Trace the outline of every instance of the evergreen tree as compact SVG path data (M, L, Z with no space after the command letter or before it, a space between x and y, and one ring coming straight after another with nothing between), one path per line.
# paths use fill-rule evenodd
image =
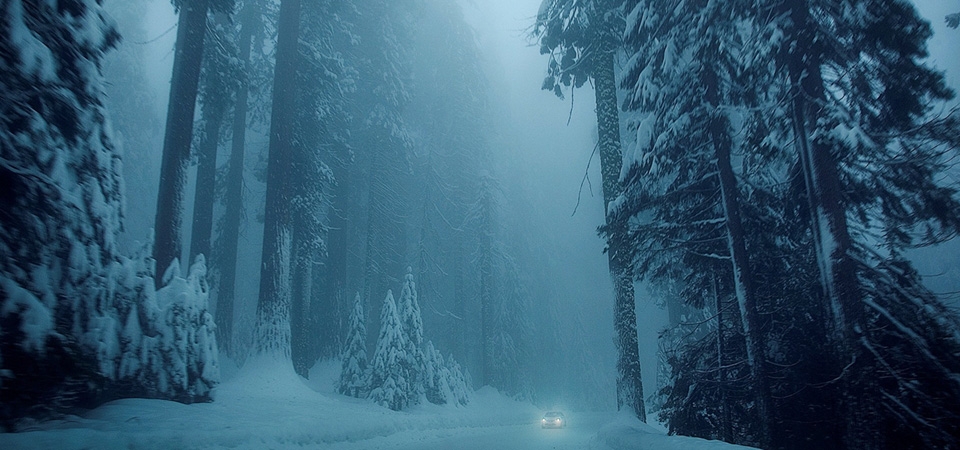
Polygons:
M114 131L114 139L123 152L123 176L125 183L125 204L121 250L130 253L136 251L151 233L156 205L159 170L158 150L162 144L163 124L158 107L160 98L150 87L147 64L151 56L144 45L130 45L135 42L148 41L145 19L149 5L149 0L133 0L125 2L106 2L103 9L117 20L117 26L125 44L106 54L103 67L106 95L104 100Z
M726 3L712 13L710 6L664 10L646 2L629 2L627 39L639 48L622 82L632 90L627 105L646 113L637 125L637 152L624 158L633 164L621 206L634 209L629 230L639 273L674 285L683 298L699 309L710 295L717 299L715 330L681 345L673 360L674 379L663 414L673 431L750 443L763 442L764 431L751 429L741 415L757 413L758 405L736 414L731 401L744 395L734 364L763 366L749 347L764 348L774 411L769 446L803 448L818 446L861 448L956 446L956 431L946 424L957 414L956 405L955 358L928 350L956 348L956 319L922 286L900 253L909 246L936 242L957 232L957 191L935 181L946 155L958 148L955 117L928 118L931 105L950 96L939 75L919 63L929 31L907 2L858 2L840 5L814 1ZM750 344L749 307L738 316L722 306L724 298L749 296L730 271L745 268L753 273L755 304L771 324L761 336L767 345ZM738 269L729 213L739 210L748 262ZM727 133L716 134L713 119L728 114ZM740 173L720 166L731 156L740 160ZM928 373L929 383L910 383L917 371ZM729 191L751 200L731 207ZM733 153L720 153L725 139ZM743 337L729 331L743 325Z
M411 36L411 100L404 110L404 117L413 141L412 172L410 179L411 213L407 219L416 233L416 248L411 248L408 260L417 261L413 267L418 286L420 304L424 311L424 325L435 331L434 341L438 346L454 349L458 357L465 358L464 342L458 337L471 332L460 304L472 295L464 285L476 275L475 265L464 256L463 248L472 248L477 235L472 229L477 223L464 223L474 202L482 169L491 165L490 148L492 125L489 86L481 66L483 60L474 31L466 22L460 5L446 1L430 0L421 2Z
M371 362L370 385L370 398L382 406L398 411L406 408L413 400L408 390L410 373L405 366L407 344L395 303L392 291L388 291L381 311L379 335L377 341L375 354Z
M402 111L410 100L409 81L409 56L406 44L410 22L409 3L390 0L375 0L356 3L357 11L363 19L356 25L359 44L357 49L359 78L356 101L359 110L352 115L355 121L356 175L356 181L366 194L366 201L361 212L363 221L357 224L365 228L362 270L364 299L370 304L377 292L383 292L398 282L397 274L401 274L406 266L406 223L409 194L405 181L410 172L408 151L412 145Z
M100 384L95 359L96 345L87 338L101 313L98 305L110 301L103 287L107 268L116 260L122 212L121 158L114 145L103 104L102 61L105 53L117 44L119 36L98 1L74 1L67 7L44 2L15 1L0 6L4 26L0 34L0 99L0 181L0 224L0 331L0 393L3 399L0 420L7 429L12 419L30 412L33 407L57 409L60 403L84 394L83 383Z
M448 373L447 384L450 388L452 396L449 398L452 403L454 400L456 405L464 406L468 404L470 388L467 382L466 376L461 366L453 357L453 355L448 355L445 360L446 372Z
M352 199L348 196L350 181L343 170L352 158L350 143L352 112L349 102L355 91L358 76L353 66L355 8L351 2L327 1L314 3L304 11L302 26L300 80L304 88L298 100L299 135L305 167L313 170L304 172L298 190L303 210L312 212L303 215L305 231L314 233L314 255L302 262L309 265L313 291L302 296L309 297L310 313L301 319L310 321L310 329L303 334L310 340L300 343L306 354L293 358L312 361L318 357L333 358L344 344L341 339L348 333L346 319L351 309L344 279L347 267L345 241L348 226L344 221Z
M445 363L442 355L437 351L432 342L428 341L423 351L424 357L424 391L425 397L430 403L442 405L453 399L453 394L449 382L450 373Z
M362 301L358 292L354 301L354 307L350 315L348 332L345 349L342 353L342 367L337 392L354 397L363 397L368 391L368 379L366 349L366 335L365 318Z
M491 318L493 333L490 339L491 352L496 356L491 367L490 384L508 395L524 398L531 394L528 382L528 372L531 368L527 366L530 360L527 341L530 333L529 311L527 307L527 293L523 286L519 268L515 260L507 254L505 249L500 248L498 252L498 273L497 278L501 280L500 288L494 300L493 314Z
M620 178L622 155L615 68L616 55L621 46L620 37L624 29L620 0L544 0L539 11L533 33L539 41L542 54L549 54L548 73L542 87L561 97L563 87L579 88L591 78L595 84L596 108L605 214L609 214L608 206L621 194ZM612 227L608 229L607 252L615 296L614 318L618 356L617 391L618 408L630 408L643 422L646 418L637 338L633 278L623 229Z
M425 365L424 364L425 396L430 403L441 405L450 403L459 406L465 406L469 400L468 389L464 375L459 365L451 354L445 359L435 347L432 342L428 341L423 350Z
M816 0L770 2L782 15L772 24L784 36L774 50L791 97L783 115L791 126L809 208L809 220L825 303L823 307L830 324L833 369L840 378L841 415L845 418L840 435L845 446L869 449L889 446L892 426L884 426L885 420L918 431L924 428L900 388L885 390L885 376L898 377L892 355L883 355L883 339L920 343L909 333L893 336L882 323L903 323L889 312L906 297L918 302L915 293L901 297L874 288L863 280L891 265L904 247L937 238L938 232L958 230L956 192L934 181L942 160L941 145L956 149L960 143L956 132L941 132L957 125L925 120L933 102L952 97L940 74L919 63L926 54L925 43L932 33L908 1L865 1L837 7ZM871 236L881 234L888 249L887 255L875 255L869 252ZM881 306L877 301L890 302L891 309Z
M398 307L398 313L404 337L405 348L402 362L407 374L408 390L411 404L416 404L424 393L426 381L426 367L423 334L422 317L418 299L416 284L412 273L412 269L408 267L404 282L401 291Z
M494 385L496 356L493 340L496 333L495 326L495 314L497 299L497 270L496 266L497 258L497 210L499 205L497 200L498 186L488 172L482 178L475 212L480 230L477 252L477 263L479 271L480 333L480 353L481 359L479 385Z
M765 353L766 343L753 269L747 247L747 235L742 218L740 183L731 161L736 150L734 120L729 116L747 110L741 91L728 87L738 85L750 68L741 67L739 31L741 16L735 3L687 2L680 6L641 2L631 11L628 38L636 51L623 80L634 91L626 106L642 111L645 116L637 125L637 139L621 205L630 212L616 211L618 224L610 228L628 229L627 220L640 222L631 238L638 258L644 262L635 270L642 276L664 269L665 255L726 260L731 266L722 272L729 276L739 305L740 320L746 340L746 363L750 369L759 423L757 445L770 447L770 422L775 422ZM724 240L727 248L691 255L685 255L689 248L717 238ZM715 283L716 268L711 272L701 272L699 283Z
M154 292L154 269L145 251L133 259L120 256L117 245L122 213L121 156L115 147L103 102L102 64L104 53L118 42L119 36L98 2L84 0L61 5L14 1L2 5L5 28L0 33L0 52L7 55L0 64L0 95L4 100L0 114L0 177L4 184L0 201L0 250L5 256L0 263L0 425L13 430L19 418L51 416L122 397L153 397L188 402L208 400L219 375L212 318L206 311L205 263L200 257L186 278L179 277L179 266L174 263L160 280L166 287Z

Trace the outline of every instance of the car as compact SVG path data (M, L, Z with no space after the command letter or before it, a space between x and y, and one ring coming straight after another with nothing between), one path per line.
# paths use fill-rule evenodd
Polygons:
M561 412L551 411L544 414L541 423L542 428L564 428L567 422L564 416Z

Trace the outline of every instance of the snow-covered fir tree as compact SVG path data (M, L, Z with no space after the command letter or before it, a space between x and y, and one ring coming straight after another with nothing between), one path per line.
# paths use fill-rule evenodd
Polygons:
M739 57L742 34L737 32L739 16L729 12L737 7L732 1L721 4L695 1L677 7L659 3L643 3L634 9L630 17L649 17L639 26L632 27L626 37L634 52L624 77L634 94L629 97L628 106L642 112L643 119L631 126L637 133L636 143L627 162L620 205L613 213L623 229L630 220L635 223L627 233L638 277L670 278L680 271L690 270L684 279L689 295L703 297L697 290L713 282L718 271L734 285L747 347L747 365L750 369L759 427L756 445L768 447L771 402L761 318L758 311L756 289L742 218L740 182L731 162L733 152L741 151L733 136L743 133L734 125L742 115L742 91L732 87L741 82L738 78L750 70L740 66L747 61ZM678 259L707 270L682 267L665 271L670 259ZM730 267L716 266L722 260Z
M342 366L338 386L338 393L355 397L363 397L368 390L368 380L366 346L366 334L365 317L363 309L363 303L359 293L357 293L354 302L354 306L349 318L348 334L345 341L346 345L342 355Z
M467 377L466 373L458 362L454 358L450 353L444 361L447 375L447 383L451 392L450 402L455 402L459 405L467 405L469 401L471 389L467 381Z
M206 309L205 263L201 258L184 280L175 269L167 273L165 288L156 293L150 281L154 277L153 264L144 254L131 260L118 254L117 240L121 227L122 191L120 153L114 144L103 101L102 58L120 38L98 1L76 0L67 6L44 2L5 1L0 12L6 25L0 33L0 98L4 99L0 108L0 177L3 181L0 220L0 324L0 395L3 399L0 420L5 428L14 428L18 417L51 415L78 406L89 407L123 396L156 397L188 402L209 399L210 388L220 379L212 319Z
M375 352L371 365L370 380L370 398L379 404L394 410L401 410L407 407L412 400L409 390L409 374L403 362L405 360L407 347L392 291L388 291L381 311L380 324L380 329Z
M425 363L424 368L425 397L431 403L440 405L449 404L462 406L467 404L469 400L469 392L464 375L458 363L450 355L445 359L435 347L432 342L428 341L425 346L423 351Z
M425 365L422 318L415 281L410 267L408 266L401 292L399 302L397 306L405 345L404 357L402 363L408 376L407 381L409 385L407 389L409 393L411 403L416 404L423 394L425 381L424 379Z
M431 403L440 405L445 404L452 398L452 392L449 383L449 371L445 365L443 357L436 349L432 342L428 341L423 351L424 359L424 391L426 399Z
M164 287L157 291L155 298L147 297L140 306L143 315L150 319L145 330L137 330L136 309L127 314L126 325L120 336L123 351L120 357L127 365L121 364L118 380L121 385L133 381L140 386L124 394L128 396L140 396L169 399L187 403L210 399L210 391L219 381L219 362L213 317L207 309L209 292L206 263L203 256L199 255L186 276L182 278L176 261L163 276ZM132 278L127 264L127 276L120 279L135 283L133 287L126 287L131 296L148 285L150 277L144 276L150 273L138 270ZM118 357L114 354L104 354L99 359L114 364ZM110 339L104 335L100 341L102 350ZM142 359L137 368L135 362L137 355ZM99 328L109 329L108 325Z
M949 354L960 345L956 316L921 285L916 272L901 255L904 249L954 236L959 226L956 188L940 182L944 159L959 147L956 116L931 117L937 102L952 97L940 74L921 64L930 30L906 1L825 2L813 0L773 0L760 2L727 2L718 10L711 2L689 2L673 8L645 1L626 1L627 41L633 53L621 81L631 91L626 104L643 118L629 127L638 137L634 153L625 156L625 193L617 206L638 209L619 220L632 228L636 272L675 286L692 307L704 308L704 299L715 299L717 329L685 342L671 360L675 378L664 413L672 431L782 448L822 446L854 448L956 448L960 360ZM769 379L769 433L754 428L761 420L742 420L743 414L762 415L760 402L741 412L732 408L750 394L740 382L743 367L751 367L753 381ZM732 245L734 211L742 214L739 249ZM742 301L750 296L763 321L752 321ZM741 299L741 316L718 305ZM752 271L753 293L736 278ZM731 194L745 199L731 208ZM729 333L736 326L744 335Z

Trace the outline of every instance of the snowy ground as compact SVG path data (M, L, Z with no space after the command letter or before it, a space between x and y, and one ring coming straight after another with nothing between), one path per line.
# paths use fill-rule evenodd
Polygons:
M40 424L28 431L0 435L0 448L5 450L30 449L330 449L532 449L715 450L745 448L722 443L682 437L669 437L633 419L612 413L566 413L569 425L566 429L540 429L539 420L543 412L531 404L513 401L488 388L474 393L469 406L460 408L422 405L403 412L394 412L365 401L338 395L332 392L332 369L316 367L306 383L291 371L278 371L271 362L249 362L242 371L229 377L217 390L214 403L187 405L158 400L126 399L109 403L78 417Z

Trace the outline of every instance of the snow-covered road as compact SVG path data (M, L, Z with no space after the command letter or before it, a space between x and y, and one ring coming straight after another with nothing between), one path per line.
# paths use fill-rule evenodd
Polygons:
M562 429L542 429L537 421L508 425L496 425L481 427L460 427L448 429L424 431L405 431L386 437L370 439L363 442L345 443L331 447L339 449L426 450L443 450L447 449L470 450L487 450L491 449L510 450L560 450L605 449L609 448L597 440L597 432L602 426L615 418L613 414L603 414L589 413L574 416L578 421Z

